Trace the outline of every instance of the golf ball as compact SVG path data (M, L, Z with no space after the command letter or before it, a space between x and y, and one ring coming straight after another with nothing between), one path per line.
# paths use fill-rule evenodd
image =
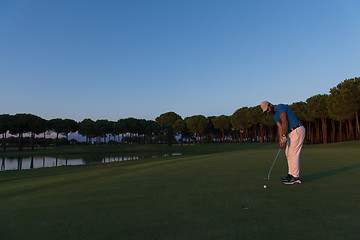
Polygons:
M264 189L268 188L267 187L267 185L264 185Z

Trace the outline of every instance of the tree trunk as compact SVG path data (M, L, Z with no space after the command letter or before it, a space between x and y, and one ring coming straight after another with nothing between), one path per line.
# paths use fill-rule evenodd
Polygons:
M343 141L343 136L342 125L342 121L340 121L339 124L339 138L338 136L339 142L341 142Z
M253 137L253 142L257 142L258 140L258 134L256 126L254 126Z
M22 165L23 157L19 157L18 160L18 170L22 170Z
M310 136L311 132L311 122L309 122L311 121L307 122L307 126L306 137L306 141L309 145L311 142L310 140L311 140Z
M263 127L261 123L259 126L259 133L260 137L259 135L260 139L259 138L261 144L262 143L264 142Z
M346 136L345 140L348 141L349 141L349 126L348 122L345 122L346 129L345 136Z
M331 136L333 144L335 141L336 143L336 134L335 121L333 118L331 124L332 122L332 129Z
M319 121L315 120L316 135L316 136L315 140L318 145L320 142L320 126Z
M356 140L359 140L360 138L360 128L359 121L358 112L355 112L356 126Z
M211 143L214 143L214 139L215 137L213 131L211 131L210 134L210 139Z
M270 142L273 142L274 138L273 140L273 127L270 127L269 134Z
M309 121L309 127L308 136L308 140L310 144L314 144L314 139L313 128L312 123L313 122Z
M5 166L6 168L5 163L5 157L2 158L1 171L5 171Z
M323 118L321 119L322 123L322 127L323 143L326 144L327 144L327 127L326 118Z
M45 151L46 145L46 132L44 132L43 146L43 147Z
M3 151L6 152L6 133L7 132L3 133L2 146L3 144Z
M30 169L33 169L34 167L34 158L32 155L31 158Z
M33 133L31 133L31 145L32 151L34 151L34 147L35 143L34 144L35 140L35 134Z
M348 120L349 129L348 130L348 140L350 141L354 140L353 128L352 121L350 120Z
M18 146L18 150L21 151L22 151L23 147L22 149L22 135L23 137L22 133L19 133Z

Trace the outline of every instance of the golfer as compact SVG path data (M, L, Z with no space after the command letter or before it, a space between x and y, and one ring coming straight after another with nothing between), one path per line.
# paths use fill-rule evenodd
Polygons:
M280 148L284 147L286 144L286 148L285 152L288 164L288 175L280 180L285 184L301 184L300 173L300 155L304 140L305 134L305 129L288 106L283 104L274 105L264 100L260 105L264 113L272 114L275 121L277 125L280 138L279 142Z

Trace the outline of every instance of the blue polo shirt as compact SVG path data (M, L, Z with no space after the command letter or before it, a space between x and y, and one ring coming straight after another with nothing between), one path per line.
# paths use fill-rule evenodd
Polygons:
M281 104L277 104L279 105L274 105L274 109L275 111L273 115L273 120L274 118L275 122L280 122L278 123L282 124L282 119L281 121L280 115L284 112L286 112L288 123L288 131L294 127L299 125L300 123L299 121L291 110L287 105Z

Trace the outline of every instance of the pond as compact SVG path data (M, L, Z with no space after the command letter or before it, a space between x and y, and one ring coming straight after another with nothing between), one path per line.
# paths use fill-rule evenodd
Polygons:
M14 157L4 157L0 158L1 164L0 171L17 170L22 170L39 168L50 167L66 166L81 165L86 165L98 163L106 163L124 161L130 161L137 160L141 158L145 158L145 156L129 155L125 156L120 156L104 157L95 159L73 158L60 158L43 156L39 156L21 157L22 156ZM160 155L165 157L172 156L178 156L183 155L180 153L171 153L167 154ZM161 156L159 155L157 156L150 156L155 157Z

